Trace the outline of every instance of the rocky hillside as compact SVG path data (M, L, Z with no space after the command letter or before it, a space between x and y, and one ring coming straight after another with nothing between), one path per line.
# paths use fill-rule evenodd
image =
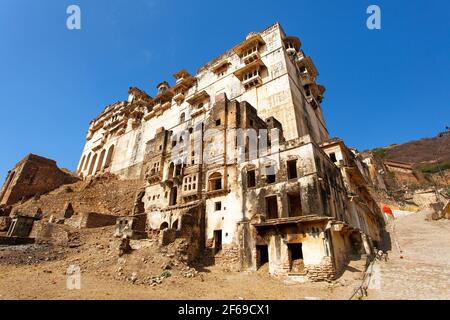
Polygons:
M450 131L441 133L435 137L422 139L408 142L403 144L395 144L385 147L377 148L371 151L379 158L383 160L389 160L410 163L419 171L426 173L435 173L440 170L450 169Z

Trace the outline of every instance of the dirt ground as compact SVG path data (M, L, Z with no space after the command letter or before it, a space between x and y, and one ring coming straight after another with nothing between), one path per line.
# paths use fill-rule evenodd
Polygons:
M80 243L72 248L68 247L44 245L29 245L10 247L0 247L0 299L230 299L234 300L265 299L348 299L360 281L364 265L363 261L353 261L346 272L338 281L331 283L300 283L284 277L274 277L267 274L267 268L262 268L257 272L231 272L216 266L205 267L194 269L174 259L175 244L161 249L155 241L148 240L132 242L133 253L119 257L115 249L118 241L111 240L112 228L80 231ZM70 265L80 266L80 289L67 289L67 270Z
M418 213L399 218L387 228L391 231L392 247L388 261L377 263L380 271L379 288L368 289L369 299L405 299L409 300L450 299L450 220L443 219L436 221L425 221L425 213Z
M0 246L0 299L177 299L228 299L235 300L266 299L291 300L312 299L348 299L361 282L364 265L362 260L352 261L343 275L338 280L331 283L320 283L300 282L284 277L274 277L267 274L267 267L263 267L257 272L234 272L215 266L193 268L176 259L177 242L166 247L160 247L155 240L132 241L133 252L119 257L117 250L119 242L112 237L113 227L80 231L76 242L65 246L56 246L41 244L17 246ZM376 264L380 281L378 288L369 287L367 299L450 299L450 220L425 221L425 214L413 214L396 220L394 231L392 225L388 226L392 236L392 248L387 262L379 260ZM70 265L80 266L80 289L69 289L67 285L67 271Z

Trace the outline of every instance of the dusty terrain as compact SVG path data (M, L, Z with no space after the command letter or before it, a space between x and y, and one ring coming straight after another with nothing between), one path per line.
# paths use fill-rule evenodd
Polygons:
M57 246L41 244L7 247L0 247L0 299L269 299L348 299L361 281L364 265L363 261L352 261L343 276L333 283L300 283L281 277L272 277L267 274L267 268L263 267L256 273L247 272L241 273L231 272L215 266L191 268L175 258L178 242L162 248L154 240L132 241L133 253L119 257L117 250L118 242L111 236L113 227L104 228L80 231L78 241L67 246ZM424 221L425 215L420 213L400 218L388 227L392 235L392 248L387 262L379 261L375 264L381 269L381 287L369 289L367 299L450 299L450 245L448 238L450 231L450 220ZM81 289L67 290L67 269L71 264L81 267Z
M426 221L424 212L402 217L389 226L392 235L392 250L389 255L388 261L377 263L381 270L380 289L369 289L369 299L450 299L450 220L443 219L436 221Z
M117 241L111 240L112 228L80 231L80 243L72 248L43 245L33 245L10 247L0 247L0 299L319 299L348 299L351 295L354 287L359 284L364 265L363 261L354 261L340 279L333 283L301 283L286 279L269 276L266 268L262 267L260 271L253 273L240 273L227 271L216 266L191 268L174 258L177 243L161 249L153 240L132 242L133 253L119 257L116 249ZM81 269L81 289L68 290L66 285L67 277L66 273L69 265L78 265ZM169 277L160 277L164 274Z

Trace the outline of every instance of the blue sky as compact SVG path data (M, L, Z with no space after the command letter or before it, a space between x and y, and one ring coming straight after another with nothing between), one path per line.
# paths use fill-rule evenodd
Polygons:
M183 67L194 74L197 68L241 41L250 31L260 31L278 20L287 33L301 37L304 51L313 58L320 73L319 81L327 87L323 108L330 134L344 138L347 144L361 150L435 135L450 124L450 2L446 0L420 1L349 0L345 1L300 0L292 1L244 1L78 0L0 0L0 92L1 100L0 151L0 181L17 161L30 152L55 159L61 167L75 169L80 157L89 123L107 104L126 99L128 87L137 86L154 96L156 84L163 80L173 81L172 74ZM380 5L382 12L382 29L371 31L366 28L366 8L372 4ZM66 27L66 9L71 3L81 7L82 30L69 31Z

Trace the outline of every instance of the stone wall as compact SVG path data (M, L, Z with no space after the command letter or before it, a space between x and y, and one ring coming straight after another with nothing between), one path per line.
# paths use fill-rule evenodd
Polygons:
M68 173L63 171L58 168L55 161L36 155L30 154L23 159L10 171L2 188L0 195L0 204L8 205L16 203L24 199L28 199L34 196L39 196L55 189L64 184L76 182L78 179Z
M37 243L38 242L50 242L54 244L67 244L70 239L70 234L64 226L45 222L41 221L37 221L33 226L33 228L30 234L30 237L35 239Z
M23 216L18 216L14 218L13 218L7 234L7 236L16 237L28 237L32 229L35 218Z
M238 246L234 245L224 245L221 251L217 253L214 257L214 264L219 265L224 268L233 271L240 271L240 251Z
M66 219L66 224L67 224L75 228L97 228L107 226L115 225L117 217L112 215L95 213L91 212L89 213L84 213L74 214L70 219Z
M307 274L308 279L315 282L316 281L330 281L335 279L337 275L337 272L335 268L331 257L324 257L319 265L313 265L305 266L305 270Z

